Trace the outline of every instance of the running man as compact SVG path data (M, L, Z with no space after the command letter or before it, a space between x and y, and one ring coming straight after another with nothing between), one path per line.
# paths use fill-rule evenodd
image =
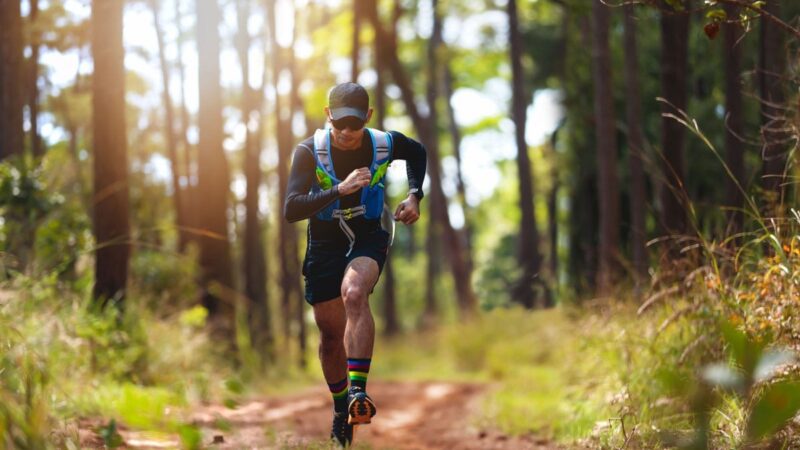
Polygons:
M426 150L420 143L396 131L386 132L365 127L373 113L366 90L355 82L336 85L329 93L329 105L324 109L332 128L318 131L295 148L285 203L285 217L290 223L309 218L307 248L303 268L305 279L305 298L312 307L321 338L319 352L323 373L333 398L334 410L331 437L342 446L348 446L352 440L354 425L369 423L376 412L376 406L365 391L372 357L375 329L368 298L377 282L387 255L390 236L380 225L384 205L385 175L390 161L405 159L410 190L406 199L399 204L394 213L394 220L410 225L417 221L426 167Z

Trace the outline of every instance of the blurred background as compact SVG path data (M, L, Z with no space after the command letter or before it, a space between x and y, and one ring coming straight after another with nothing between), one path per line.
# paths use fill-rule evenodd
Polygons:
M632 3L579 0L7 0L0 2L0 337L4 347L0 443L9 448L113 444L118 428L179 434L177 445L193 448L207 443L210 426L164 412L219 401L233 409L243 397L273 395L320 384L313 319L303 299L304 224L287 224L281 211L294 146L326 124L327 91L335 84L355 80L368 89L375 112L370 127L400 131L426 145L429 157L421 219L414 227L398 226L387 265L370 301L380 334L376 373L386 379L448 380L501 386L484 396L480 424L509 436L538 436L545 445L621 446L702 445L721 448L764 439L793 439L784 424L800 406L800 388L762 394L755 372L763 356L769 369L786 368L800 328L791 315L796 308L799 252L796 178L798 2L786 0L649 0ZM391 210L408 192L403 160L389 169L388 203ZM781 414L755 413L769 395L794 399ZM703 375L711 363L729 360L734 384Z

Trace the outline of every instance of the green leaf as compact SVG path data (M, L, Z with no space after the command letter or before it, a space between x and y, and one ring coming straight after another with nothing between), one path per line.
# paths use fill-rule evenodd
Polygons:
M742 369L747 377L752 379L754 374L755 368L757 363L760 359L764 348L767 344L766 340L760 341L751 338L745 333L728 322L724 322L721 326L722 335L728 347L728 351L731 356L738 367Z
M224 382L225 388L229 391L234 394L240 395L244 391L244 387L243 383L239 380L235 378L229 378Z
M682 0L665 0L666 3L676 11L684 11L685 9Z
M118 432L116 422L114 419L111 419L109 423L98 431L103 440L105 446L109 448L116 448L124 445L124 441L122 437Z
M200 449L202 442L202 435L199 429L195 425L184 424L179 427L178 432L183 448L190 450Z
M747 427L747 436L749 440L758 440L774 433L796 414L800 408L800 383L796 381L782 381L766 387L754 405L749 416Z
M727 19L727 14L723 9L719 8L715 8L707 12L706 17L709 20L718 22L723 21Z

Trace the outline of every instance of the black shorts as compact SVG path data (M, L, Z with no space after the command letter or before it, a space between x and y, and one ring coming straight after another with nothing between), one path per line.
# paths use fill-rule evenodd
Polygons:
M309 239L303 266L303 274L305 278L305 297L307 302L312 305L331 300L341 296L341 287L346 266L357 257L368 257L376 261L381 272L387 256L389 243L389 233L380 228L369 232L358 234L352 251L348 257L349 242L345 239L327 240L317 240Z

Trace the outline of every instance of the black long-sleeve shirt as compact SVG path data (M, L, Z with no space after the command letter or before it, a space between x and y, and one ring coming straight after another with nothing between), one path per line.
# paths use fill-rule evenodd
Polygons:
M316 218L316 214L336 199L340 199L340 208L344 209L356 206L360 203L361 189L349 195L340 195L337 186L316 193L310 192L315 176L316 162L314 156L314 140L312 136L301 143L296 147L288 182L284 210L285 219L292 222L310 218L309 234L315 239L326 239L335 238L342 234L336 221L323 221ZM407 164L407 172L409 188L416 189L418 198L422 198L422 186L426 169L426 150L422 144L396 131L391 131L392 145L391 160L405 160ZM354 150L343 150L331 145L331 157L333 161L336 178L343 180L355 169L371 166L373 155L372 143L369 134L365 132L360 149ZM361 230L371 230L380 226L379 220L367 220L362 216L350 220L348 224L357 233Z

